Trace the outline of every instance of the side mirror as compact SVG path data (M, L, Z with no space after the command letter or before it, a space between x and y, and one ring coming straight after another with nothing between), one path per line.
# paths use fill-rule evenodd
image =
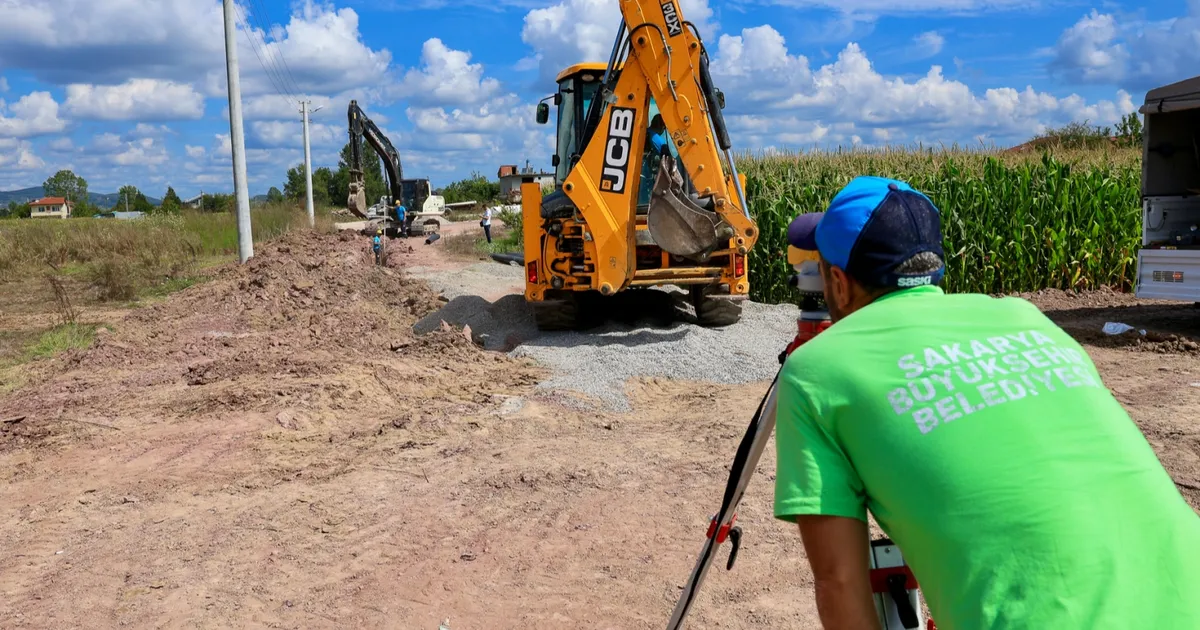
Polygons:
M725 97L723 91L716 89L716 98L720 109L724 109L726 105Z
M560 159L558 155L554 154L551 161L552 162L552 166L556 167L560 164Z
M543 102L537 105L536 116L536 120L538 124L547 124L549 117L549 105Z

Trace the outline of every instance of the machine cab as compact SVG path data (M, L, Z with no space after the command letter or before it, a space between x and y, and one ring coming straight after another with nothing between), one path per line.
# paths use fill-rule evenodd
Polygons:
M403 179L400 181L401 197L401 203L411 212L420 212L423 208L425 202L431 194L431 189L429 180L424 178L419 179Z
M537 110L537 123L546 124L549 119L549 106L545 100L552 100L557 107L556 150L551 162L555 169L555 186L560 187L580 157L586 134L585 126L588 110L602 86L606 64L593 62L573 65L560 72L556 79L558 87L557 93L539 103ZM644 159L639 183L638 208L643 213L648 206L653 186L659 170L660 160L653 151L653 137L648 132L644 154L649 159ZM660 111L651 96L646 123L648 128L652 128ZM674 159L679 160L679 153L663 129L658 135ZM689 178L685 170L681 169L685 189L691 189Z

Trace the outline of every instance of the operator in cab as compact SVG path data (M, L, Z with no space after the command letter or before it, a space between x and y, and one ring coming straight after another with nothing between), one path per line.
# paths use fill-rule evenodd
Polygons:
M939 630L1147 628L1180 630L1200 628L1200 517L1186 502L1141 432L1107 388L1085 350L1027 300L978 294L946 294L940 286L945 269L939 211L928 197L898 180L859 176L835 196L826 212L799 215L788 228L790 245L817 253L832 325L790 354L780 373L777 414L774 516L797 525L815 578L815 599L826 630L880 628L868 573L868 511L902 551Z
M665 126L661 114L656 114L652 119L648 131L647 142L649 151L654 155L661 157L669 154L669 141Z

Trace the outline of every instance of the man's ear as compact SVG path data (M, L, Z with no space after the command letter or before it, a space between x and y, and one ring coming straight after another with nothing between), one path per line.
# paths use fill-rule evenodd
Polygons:
M828 281L830 285L830 293L838 310L844 312L851 306L855 298L854 290L855 286L853 280L840 268L832 265L828 265Z

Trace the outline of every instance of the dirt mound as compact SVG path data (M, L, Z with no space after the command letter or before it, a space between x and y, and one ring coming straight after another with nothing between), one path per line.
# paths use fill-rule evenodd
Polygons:
M1082 343L1096 347L1129 349L1135 351L1200 355L1200 310L1193 303L1142 299L1107 287L1093 291L1077 292L1046 290L1016 295L1037 305L1047 316ZM1108 335L1103 332L1104 325L1110 322L1132 326L1135 330L1119 335ZM1146 330L1146 335L1140 334L1139 330Z
M1143 335L1139 330L1132 330L1114 335L1095 330L1068 326L1063 326L1064 330L1082 344L1103 348L1116 348L1170 354L1182 354L1200 357L1200 342L1194 339L1174 334L1164 334L1148 331Z
M507 376L481 377L482 382L521 383L520 362L484 353L460 331L448 326L417 338L412 325L444 304L426 283L406 277L402 271L374 266L368 240L344 232L338 235L298 231L262 246L246 265L233 264L217 269L211 281L183 290L164 301L135 311L100 334L93 346L38 365L40 386L16 392L0 405L0 417L23 415L30 417L0 437L0 447L76 432L60 429L110 425L143 415L175 419L232 410L259 412L270 415L296 409L313 422L332 421L346 409L406 403L402 391L413 384L434 393L455 388L457 378L497 369L497 360L514 365ZM63 420L87 418L91 425Z

